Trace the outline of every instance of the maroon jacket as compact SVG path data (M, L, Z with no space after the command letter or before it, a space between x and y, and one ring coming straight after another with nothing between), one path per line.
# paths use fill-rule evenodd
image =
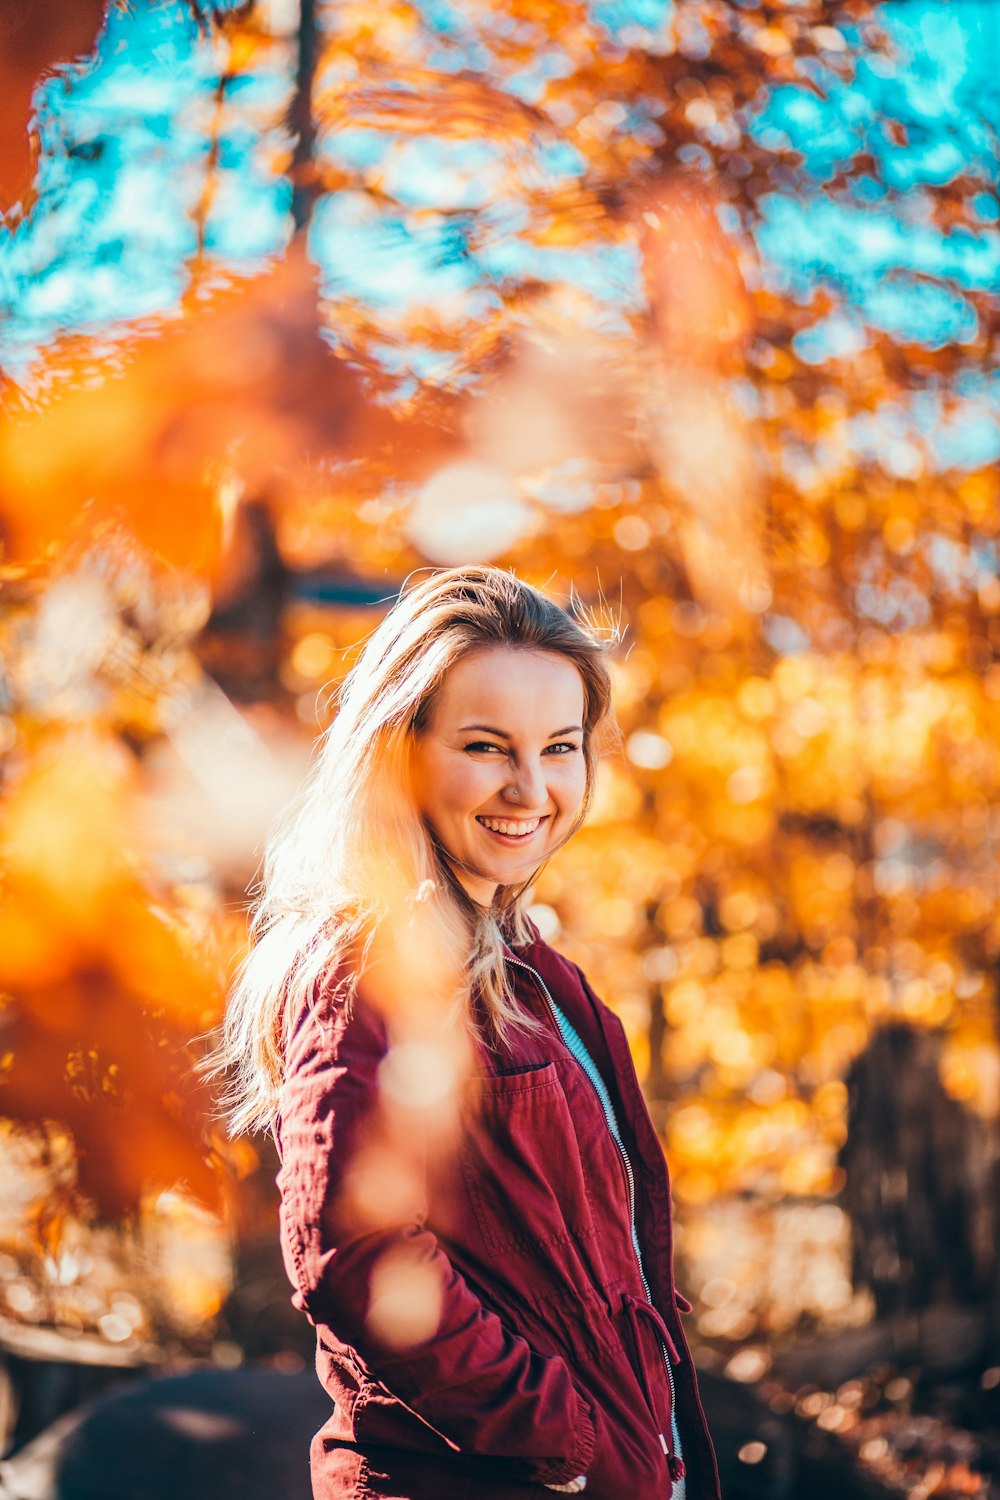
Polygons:
M546 1025L542 1037L518 1035L511 1054L479 1047L463 1108L459 1168L445 1178L429 1165L420 1213L384 1230L354 1232L343 1205L351 1158L378 1107L377 1069L388 1048L383 1018L364 998L364 981L349 1015L325 983L292 1021L279 1126L282 1247L294 1297L317 1328L317 1371L334 1404L330 1419L312 1441L311 1466L316 1500L520 1500L552 1494L540 1486L587 1475L586 1500L670 1500L673 1467L660 1436L671 1432L671 1389L663 1354L671 1358L689 1500L718 1500L718 1475L678 1310L690 1309L673 1285L669 1186L663 1155L641 1095L623 1028L576 968L537 936L527 946L507 950L516 998ZM382 1346L366 1324L372 1269L386 1249L403 1245L439 1274L444 1293L434 1336L403 1350ZM653 1305L647 1297L632 1244L625 1167L592 1084L563 1043L541 984L517 959L535 971L586 1045L609 1089L635 1182L636 1223Z

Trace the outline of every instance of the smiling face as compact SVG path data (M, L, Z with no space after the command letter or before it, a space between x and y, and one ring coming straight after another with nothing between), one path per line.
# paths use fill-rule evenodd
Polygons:
M415 736L412 763L414 796L421 814L437 838L462 885L474 900L488 907L499 885L520 884L564 841L580 809L586 784L583 738L584 688L580 673L569 659L551 652L500 646L477 649L461 659L445 676L425 728Z

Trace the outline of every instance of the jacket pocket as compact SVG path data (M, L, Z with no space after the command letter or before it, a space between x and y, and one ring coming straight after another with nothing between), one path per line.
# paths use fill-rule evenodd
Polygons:
M594 1214L572 1117L554 1061L529 1070L473 1080L466 1108L460 1158L464 1185L485 1250L494 1255L576 1239L590 1239L596 1232Z
M360 1443L398 1449L410 1455L423 1454L447 1458L452 1457L456 1451L455 1446L440 1432L382 1385L368 1377L364 1377L352 1415L353 1437Z

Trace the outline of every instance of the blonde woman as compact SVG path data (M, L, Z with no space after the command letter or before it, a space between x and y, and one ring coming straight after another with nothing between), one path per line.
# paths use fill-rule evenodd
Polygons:
M249 952L231 996L221 1056L232 1070L232 1128L273 1128L281 1157L281 1244L296 1303L316 1327L318 1376L331 1396L331 1417L312 1442L311 1469L316 1500L520 1500L554 1491L612 1500L718 1500L717 1469L678 1312L688 1307L673 1286L669 1180L620 1024L576 967L547 944L526 912L527 893L543 864L581 827L592 797L603 732L613 728L606 647L594 631L508 571L478 566L436 571L403 591L348 673L299 802L268 850Z

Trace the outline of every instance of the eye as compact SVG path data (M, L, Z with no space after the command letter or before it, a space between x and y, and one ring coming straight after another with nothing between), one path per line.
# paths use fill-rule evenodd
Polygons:
M571 742L559 742L548 747L550 750L564 752L574 752L578 751L580 747Z
M475 751L494 750L504 753L503 747L490 742L471 742L464 747L467 752Z

